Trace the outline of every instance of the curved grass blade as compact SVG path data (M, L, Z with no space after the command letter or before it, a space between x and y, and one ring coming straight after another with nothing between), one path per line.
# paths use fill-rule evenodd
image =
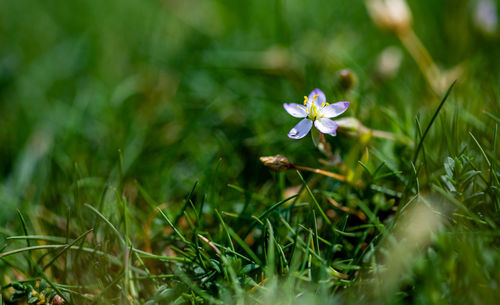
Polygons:
M64 246L64 248L59 251L42 269L42 271L44 271L54 263L57 259L60 256L65 252L72 246L82 239L88 234L94 230L92 229L90 229L88 230L82 234L80 236L70 243Z
M438 107L434 113L422 136L420 140L414 155L413 161L414 165L416 161L419 153L422 148L423 144L424 141L429 131L441 109L448 98L448 97L457 81L456 79L450 86L446 92Z

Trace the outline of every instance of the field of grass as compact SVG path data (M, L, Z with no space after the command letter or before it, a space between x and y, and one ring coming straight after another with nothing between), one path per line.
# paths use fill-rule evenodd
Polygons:
M500 3L496 0L407 0L372 0L301 1L163 0L54 1L3 0L0 9L0 304L498 304L500 293L500 171L498 129L500 121L500 31L498 25ZM299 119L288 115L282 103L301 103L315 87L324 91L328 102L349 101L349 108L338 119L338 135L319 137L317 131L297 141L286 136Z

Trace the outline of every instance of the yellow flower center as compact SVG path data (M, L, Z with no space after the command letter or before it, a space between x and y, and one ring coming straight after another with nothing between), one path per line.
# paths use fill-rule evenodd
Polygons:
M318 95L314 95L313 97L314 101L311 103L310 112L309 109L305 109L308 113L308 118L313 121L317 119L322 118L325 116L323 115L319 116L318 112L318 108L317 108L315 103L313 102L317 99ZM321 103L323 104L319 107L323 108L326 105L328 105L328 103ZM308 102L307 101L307 97L305 97L305 99L304 103Z
M317 118L318 114L318 110L315 104L312 104L310 109L312 110L309 113L308 117L309 119L314 121Z

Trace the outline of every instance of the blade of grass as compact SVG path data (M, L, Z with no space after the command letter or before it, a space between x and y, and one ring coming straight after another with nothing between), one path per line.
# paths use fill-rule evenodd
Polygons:
M183 216L188 204L191 199L194 192L197 186L198 182L199 181L196 181L190 191L179 213L175 218L173 224L177 226L178 222L182 216Z
M500 118L494 115L487 111L483 111L483 113L484 113L493 120L500 124Z
M471 136L475 143L478 147L485 160L485 161L490 169L492 165L484 150L477 140L471 132L469 132L470 137Z
M96 209L87 203L85 203L84 206L91 210L93 212L107 224L115 234L118 238L122 244L122 245L126 245L125 241L121 234L120 233L112 223L103 215Z
M42 269L42 271L44 271L54 263L57 259L60 256L65 252L72 246L82 239L88 234L94 230L92 229L90 229L88 230L82 234L76 239L70 243L65 245Z
M422 136L417 146L412 162L415 164L419 153L422 148L423 143L428 133L436 118L447 99L457 81L456 79L450 86L446 92L444 96L433 115Z
M247 230L242 236L243 240L252 231L255 226L259 223L263 226L263 222L260 220L265 217L270 213L283 204L292 199L298 197L298 194L294 195L293 195L274 204L258 216L251 224Z
M248 246L230 227L227 227L228 231L232 237L244 250L254 261L257 265L262 266L262 262L257 256Z
M265 271L267 279L268 278L273 278L274 274L275 260L275 256L274 231L269 219L266 219L268 240L267 247L267 258Z
M27 225L23 216L20 210L18 208L17 210L18 216L20 220L24 233L24 235L28 235ZM29 252L25 255L29 256L25 259L27 259L27 263L28 267L27 274L32 274L33 268L30 257L31 253L32 252ZM29 239L26 239L26 243L28 248L30 247L30 243Z
M297 173L299 177L307 191L313 201L313 202L323 218L328 225L331 226L331 222L330 220L321 208L315 197L304 179L298 170L297 169Z
M170 226L178 237L186 244L190 244L190 243L181 233L174 225L170 220L166 214L159 208L157 208L160 213L167 222L169 226Z
M222 225L222 227L225 233L230 246L232 251L235 251L234 245L231 238L226 226L226 225L222 217L217 209L215 209L215 212L218 218Z
M86 247L76 246L69 247L70 250L81 251L85 252L89 254L93 254L98 255L104 258L109 262L113 264L118 266L122 266L122 262L114 256L98 250ZM32 246L28 248L20 248L6 252L0 253L0 259L19 253L30 251L50 249L57 249L64 248L66 245L40 245L38 246ZM171 257L151 254L138 249L133 249L133 251L137 252L143 256L148 258L161 260L173 262L189 262L185 258L179 257ZM147 276L147 273L141 269L134 267L130 267L136 272Z

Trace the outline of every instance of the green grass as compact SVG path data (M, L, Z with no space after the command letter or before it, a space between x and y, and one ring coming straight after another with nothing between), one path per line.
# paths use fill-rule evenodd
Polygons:
M56 294L70 304L496 304L500 293L499 218L500 214L499 155L500 91L499 32L487 36L474 22L475 1L410 1L414 30L441 71L462 70L453 88L451 78L442 92L431 87L410 54L394 34L375 27L362 1L168 1L46 1L8 0L0 3L0 281L2 292L0 304L57 303ZM339 118L354 117L366 128L389 133L383 138L358 130L341 130L336 137L326 137L334 158L314 146L312 139L290 140L286 134L298 122L284 111L282 102L298 102L314 88L322 88L329 101L350 101L350 108ZM303 170L273 172L259 161L259 156L284 155L294 164L344 175L347 182ZM403 57L394 77L382 74L377 63L382 50L394 45ZM346 90L339 71L349 68L355 77L354 85Z

